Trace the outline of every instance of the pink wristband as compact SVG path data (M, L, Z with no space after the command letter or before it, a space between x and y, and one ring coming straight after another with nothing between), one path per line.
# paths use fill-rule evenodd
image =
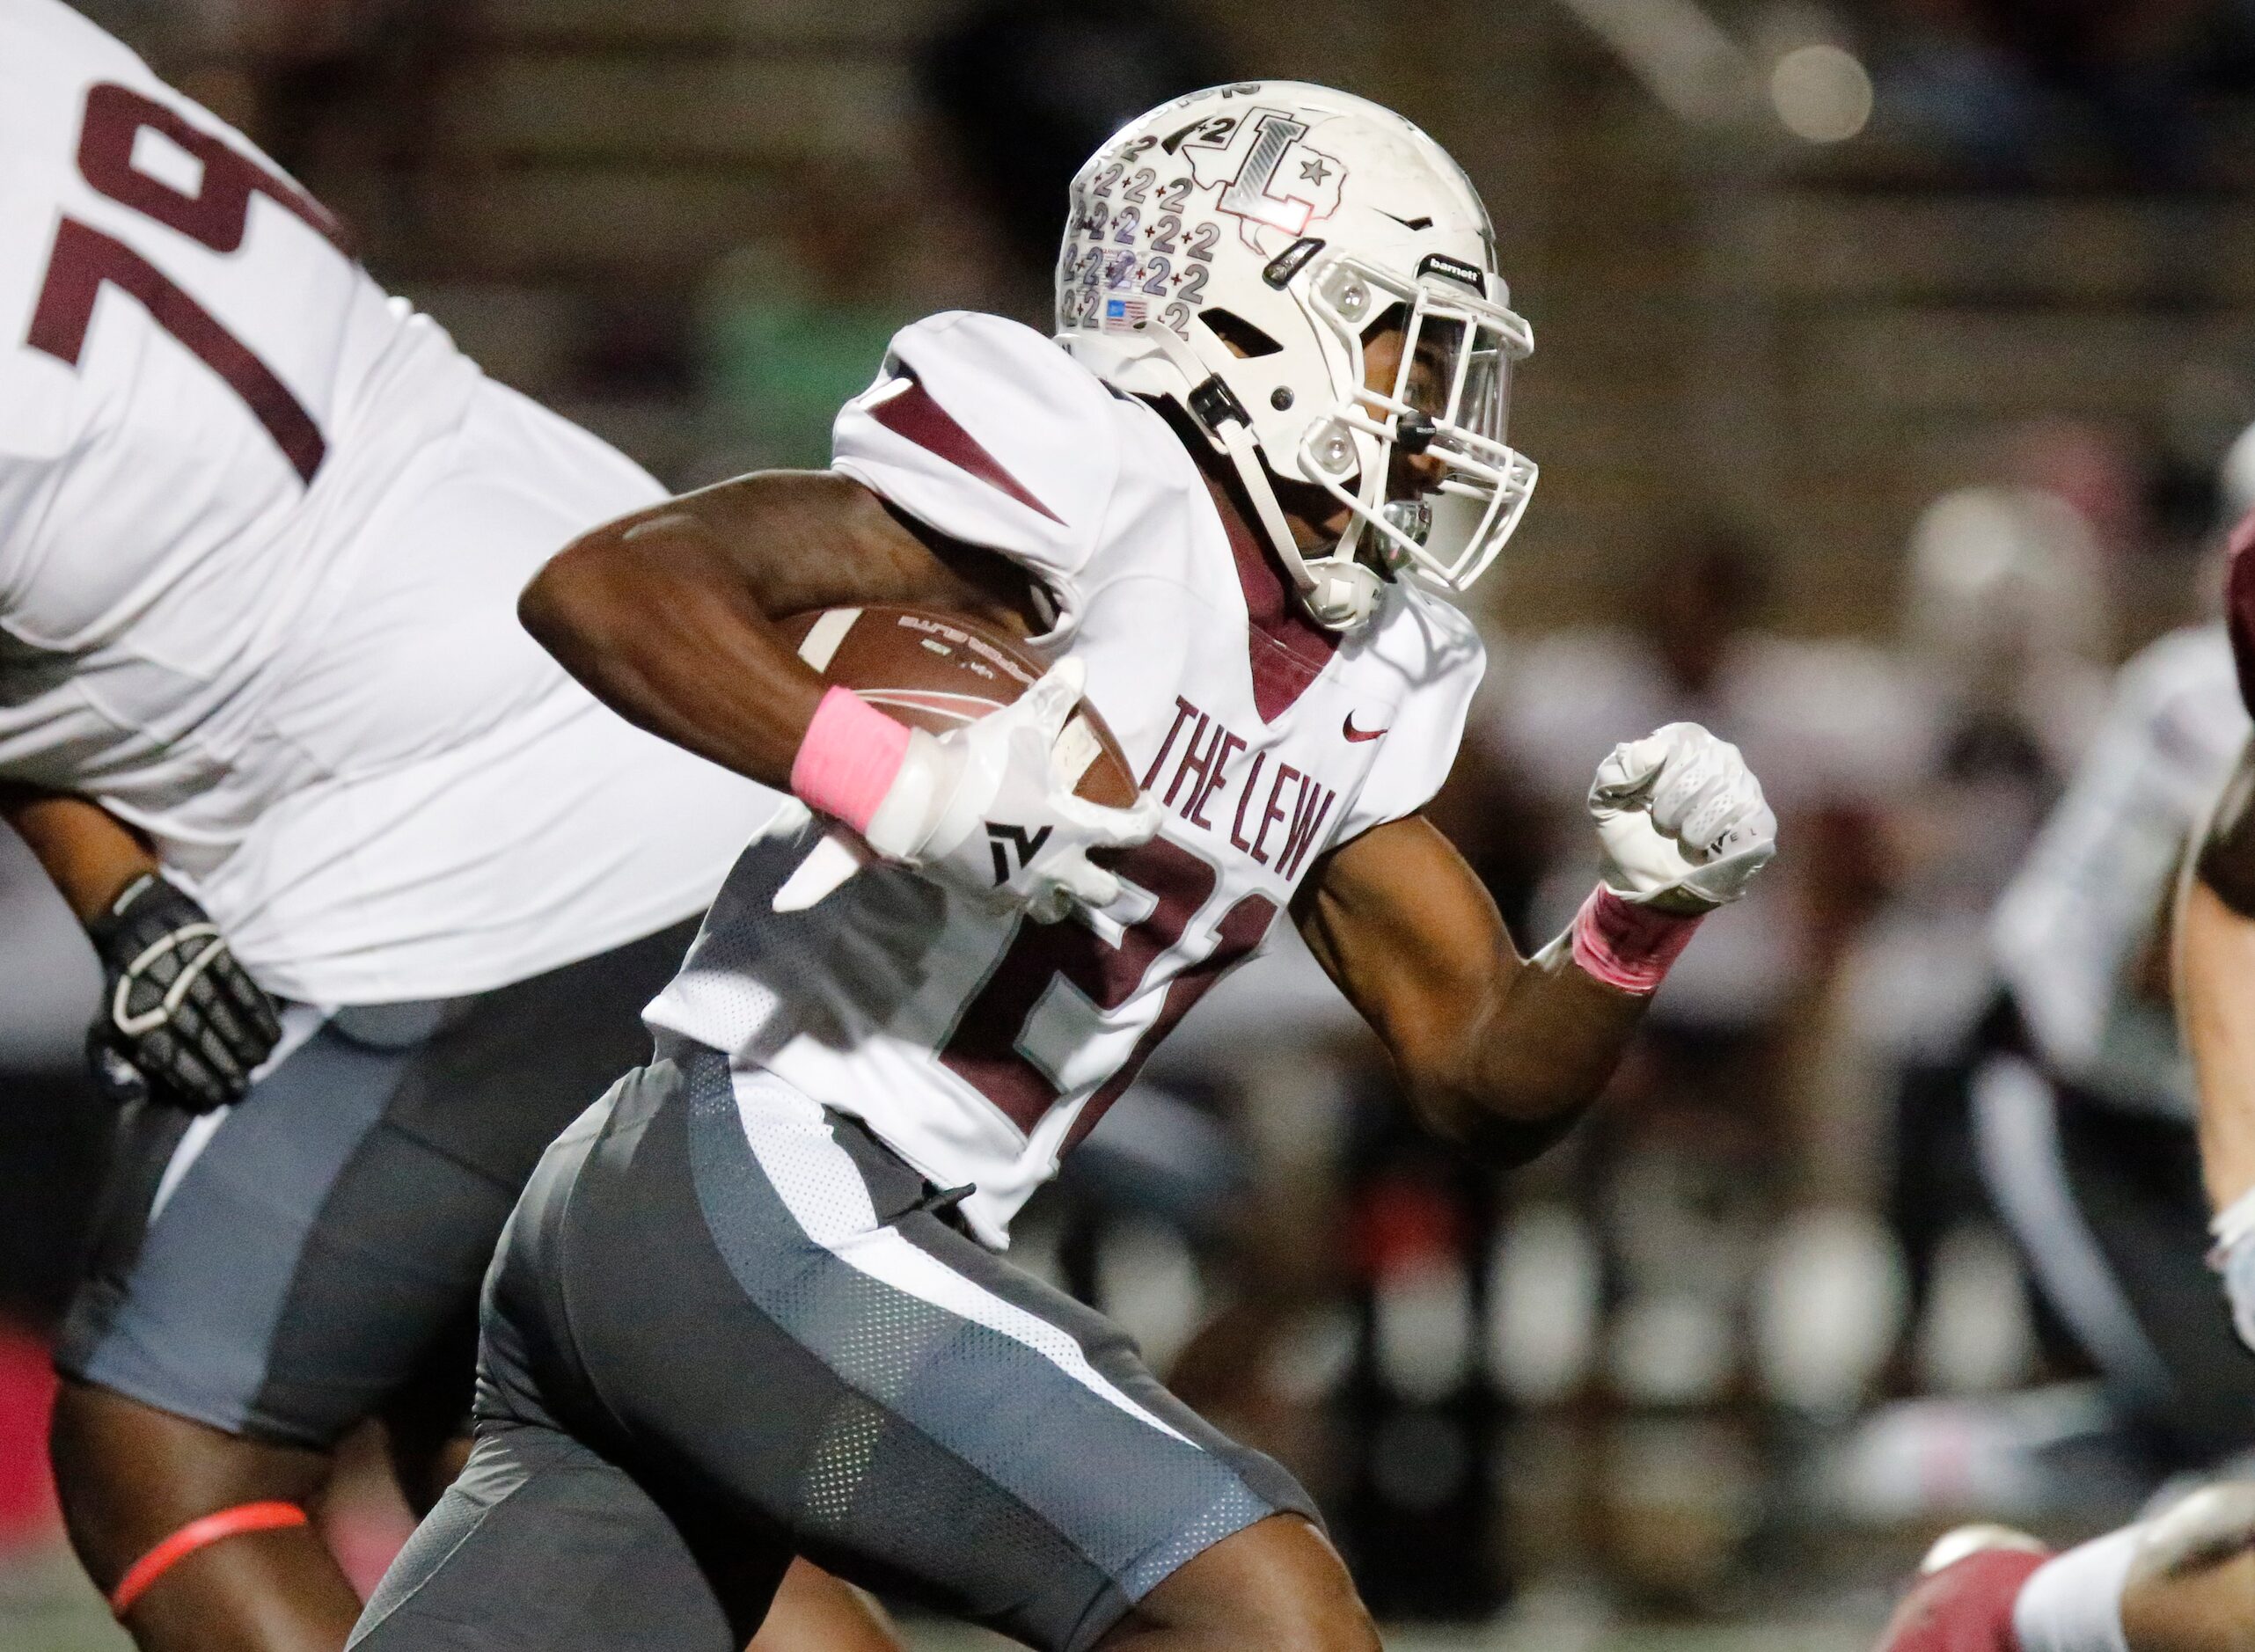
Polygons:
M1600 882L1579 909L1570 928L1573 961L1589 975L1619 990L1640 996L1652 994L1688 942L1702 915L1673 914L1630 903Z
M875 708L848 689L832 685L822 699L796 753L790 776L791 791L808 805L864 833L899 771L910 743L910 730L900 722Z

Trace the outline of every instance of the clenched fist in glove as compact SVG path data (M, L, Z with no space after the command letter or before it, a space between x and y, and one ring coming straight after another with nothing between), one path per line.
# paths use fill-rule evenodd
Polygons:
M247 1090L250 1074L274 1050L281 1031L272 1003L243 969L207 913L193 897L157 874L136 878L86 926L104 969L104 1005L89 1033L89 1053L98 1082L113 1097L145 1092L152 1099L199 1114L240 1100Z
M1775 852L1776 821L1738 749L1693 723L1673 723L1640 740L1617 745L1599 768L1587 800L1607 857L1603 881L1625 900L1669 911L1697 915L1734 900Z
M1775 854L1777 822L1739 749L1695 724L1674 722L1640 740L1618 745L1599 767L1588 800L1606 858L1600 885L1578 916L1574 932L1575 957L1591 973L1627 991L1647 993L1655 990L1701 916L1740 896L1747 882Z

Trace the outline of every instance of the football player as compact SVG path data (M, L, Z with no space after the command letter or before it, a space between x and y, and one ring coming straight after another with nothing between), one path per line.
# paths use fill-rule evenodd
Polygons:
M2156 1516L2054 1557L2024 1534L1981 1526L1951 1534L1937 1546L1881 1642L1881 1652L2245 1652L2255 1619L2255 1483L2208 1486ZM2226 1307L2242 1341L2255 1352L2255 742L2249 743L2194 843L2178 903L2174 936L2177 1006L2197 1086L2201 1171L2213 1208L2211 1263L2221 1275ZM2235 530L2227 581L2229 627L2244 706L2255 709L2255 515Z
M68 1531L88 1570L144 1648L338 1648L359 1603L306 1518L344 1432L381 1414L409 1456L411 1495L467 1414L477 1286L509 1208L545 1143L648 1044L637 1012L670 976L731 857L776 804L772 793L620 723L524 638L513 612L523 581L563 537L663 495L644 472L591 437L494 384L357 267L333 218L236 134L161 84L129 51L55 0L0 0L0 804L86 925L106 976L94 1052L128 1104L93 1254L61 1335L54 1448Z
M1590 803L1610 867L1566 935L1521 959L1476 881L1418 812L1448 772L1483 656L1473 625L1445 601L1487 568L1519 517L1535 472L1505 441L1510 375L1532 340L1509 304L1484 208L1450 157L1398 115L1319 86L1264 82L1192 94L1131 123L1078 175L1058 274L1058 340L986 315L941 314L897 334L875 384L839 413L829 472L755 474L626 517L567 547L530 586L521 609L533 633L625 715L744 774L793 788L818 822L756 841L735 868L681 974L649 1012L662 1052L556 1143L516 1209L488 1284L477 1451L374 1596L355 1641L374 1652L454 1647L722 1648L735 1644L792 1553L1040 1647L1368 1647L1375 1634L1306 1495L1278 1466L1225 1438L1157 1385L1117 1328L999 1258L1013 1213L1125 1087L1153 1045L1216 977L1290 921L1392 1049L1412 1106L1465 1151L1516 1164L1556 1142L1604 1085L1657 984L1705 912L1735 897L1774 852L1774 819L1735 749L1688 724L1621 745L1599 766ZM778 632L781 616L898 602L980 615L1054 664L1019 702L944 736L912 731L816 675ZM1141 778L1133 808L1102 809L1073 797L1054 742L1085 684ZM817 828L855 834L872 863L816 903L799 867Z
M1989 1018L1991 1049L1969 1084L1975 1153L1989 1195L2051 1308L2098 1369L2110 1408L2155 1475L2210 1469L2255 1443L2255 1368L2221 1312L2203 1258L2207 1215L2194 1129L2194 1082L2170 999L2170 932L2185 849L2246 742L2249 728L2223 625L2176 631L2149 646L2119 671L2109 705L2067 790L1998 903L1990 934L2011 1012Z

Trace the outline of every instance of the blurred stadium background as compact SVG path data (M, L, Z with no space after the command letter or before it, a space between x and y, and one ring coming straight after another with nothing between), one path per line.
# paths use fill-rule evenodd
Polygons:
M2251 1442L2126 1421L2027 1282L1974 1174L1964 1091L1966 1047L1995 995L1985 916L2088 737L2112 663L2203 609L2222 510L2219 462L2255 406L2255 2L2237 0L87 0L84 7L266 147L348 219L376 275L434 313L490 371L582 420L684 486L764 464L821 464L831 411L869 379L890 329L934 308L983 307L1041 324L1065 179L1117 121L1182 89L1250 76L1324 80L1398 106L1452 150L1486 195L1539 354L1519 385L1513 439L1544 466L1540 501L1483 597L1497 666L1443 815L1527 937L1548 934L1589 877L1578 793L1612 739L1694 715L1743 744L1780 805L1790 858L1688 956L1603 1117L1546 1164L1506 1181L1463 1170L1409 1134L1336 998L1288 955L1213 998L1026 1223L1021 1253L1123 1319L1193 1402L1292 1464L1323 1499L1371 1599L1410 1647L1855 1648L1923 1540L1960 1517L2008 1517L2069 1539L2122 1517L2163 1480ZM59 1305L103 1151L105 1123L74 1075L94 972L67 919L12 844L0 849L0 1643L17 1652L121 1647L61 1544L43 1478L44 1328ZM401 1530L370 1454L326 1514L333 1540L372 1576Z

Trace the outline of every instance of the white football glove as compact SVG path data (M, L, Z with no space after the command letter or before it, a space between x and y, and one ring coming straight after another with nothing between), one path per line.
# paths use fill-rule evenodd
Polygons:
M1100 910L1122 895L1119 878L1090 860L1089 851L1138 845L1155 836L1164 815L1156 800L1142 795L1129 808L1107 808L1072 794L1082 770L1061 760L1059 741L1081 698L1086 672L1079 661L1061 661L1013 704L940 735L913 729L901 768L862 834L868 850L985 904L1021 909L1041 923L1058 922L1076 904ZM804 861L773 899L779 912L810 907L852 875L867 858L846 848L842 827Z
M1738 899L1747 881L1774 856L1776 821L1738 749L1693 723L1671 723L1642 740L1621 743L1600 765L1587 800L1605 854L1603 881L1625 900L1687 915L1701 913Z
M2221 1276L2235 1327L2244 1345L2255 1351L2255 1190L2240 1197L2216 1217L2211 1230L2216 1242L2209 1255L2209 1264Z

